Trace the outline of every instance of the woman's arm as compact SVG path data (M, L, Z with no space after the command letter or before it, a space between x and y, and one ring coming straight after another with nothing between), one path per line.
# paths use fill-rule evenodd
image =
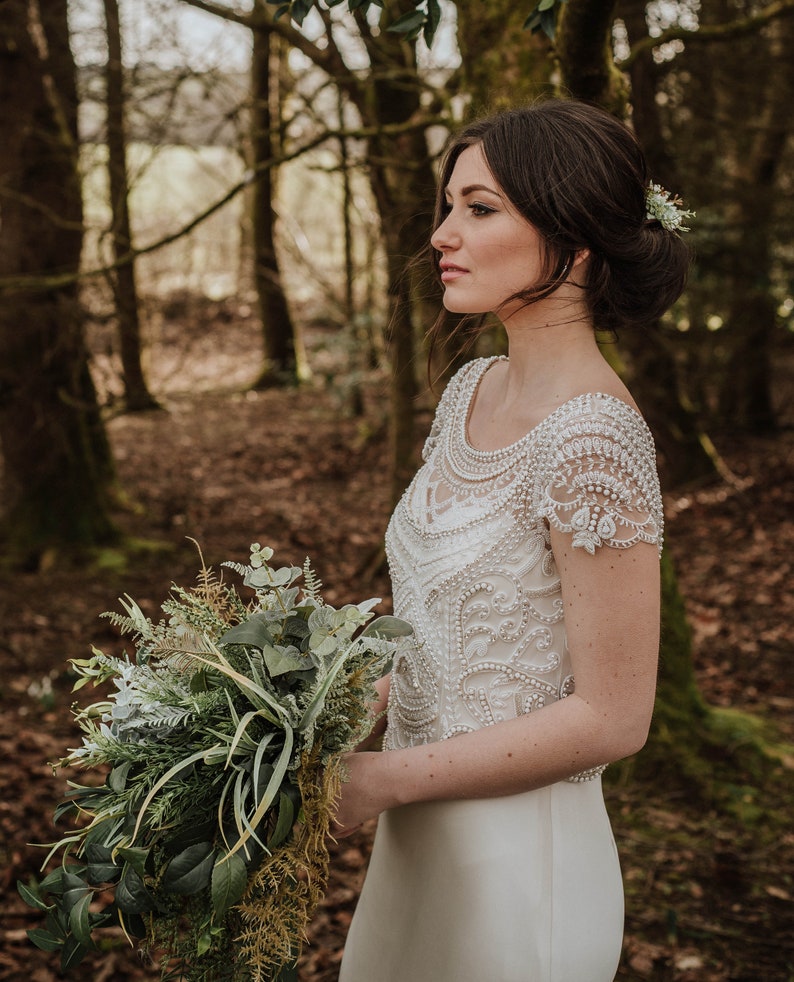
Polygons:
M552 529L552 547L560 574L567 636L575 679L575 693L536 712L432 744L380 754L361 753L348 758L349 780L343 787L336 820L345 830L392 807L414 802L502 796L535 789L637 752L646 740L654 701L659 639L660 594L658 549L654 544L640 543L625 549L602 547L593 555L571 545L571 535Z

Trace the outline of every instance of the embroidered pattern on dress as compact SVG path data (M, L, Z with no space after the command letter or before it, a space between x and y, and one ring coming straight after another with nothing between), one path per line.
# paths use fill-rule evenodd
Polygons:
M423 453L424 463L394 513L385 542L394 588L395 612L414 623L417 645L407 645L394 666L385 747L389 749L446 739L502 720L536 712L576 691L566 638L559 578L551 549L549 526L571 534L573 546L591 553L602 547L627 548L639 541L662 543L662 512L652 439L644 421L631 407L615 397L589 393L568 401L515 444L493 451L478 451L465 436L469 410L480 379L496 359L479 359L464 366L444 391ZM569 779L575 781L591 780L604 770L599 765Z

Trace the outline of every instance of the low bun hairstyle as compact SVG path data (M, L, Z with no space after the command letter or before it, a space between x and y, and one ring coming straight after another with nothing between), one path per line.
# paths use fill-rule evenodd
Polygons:
M610 113L591 105L569 100L550 100L500 113L472 123L454 138L442 159L434 228L439 227L444 216L444 193L458 157L466 147L479 144L494 177L516 210L539 232L544 242L543 279L516 296L529 304L545 297L560 285L578 252L589 249L585 280L582 285L595 330L611 331L649 324L658 319L683 292L689 264L689 251L677 232L666 229L657 221L646 219L645 193L650 181L645 157L633 133ZM433 252L436 268L439 254Z

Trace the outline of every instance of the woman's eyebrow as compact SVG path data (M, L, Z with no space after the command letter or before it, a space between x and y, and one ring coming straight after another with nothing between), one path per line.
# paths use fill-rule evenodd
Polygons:
M478 191L484 191L501 198L500 193L488 186L480 184L470 184L460 189L460 196L464 197L471 193ZM450 195L453 193L448 185L445 189L445 195Z

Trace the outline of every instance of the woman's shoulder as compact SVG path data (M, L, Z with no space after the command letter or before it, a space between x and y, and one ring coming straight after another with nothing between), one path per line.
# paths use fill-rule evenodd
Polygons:
M458 390L467 383L474 384L497 362L507 362L506 356L498 356L477 357L466 362L456 370L447 383L444 392L451 390Z
M610 438L623 442L645 446L653 441L649 427L638 409L626 395L599 391L586 391L567 399L540 424L538 429L545 431L546 441L558 446L569 438L599 437Z

